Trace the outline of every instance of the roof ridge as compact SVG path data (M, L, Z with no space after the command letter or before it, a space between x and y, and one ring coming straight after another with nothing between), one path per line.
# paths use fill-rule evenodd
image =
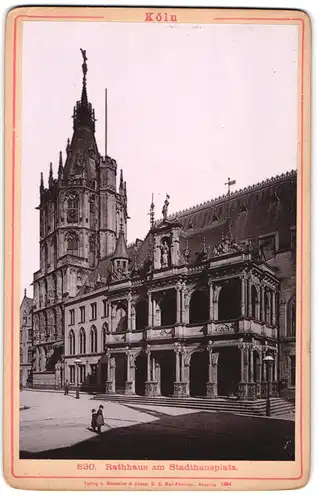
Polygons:
M273 177L267 178L263 181L253 184L241 189L232 192L230 196L226 193L223 195L211 199L193 206L173 213L167 218L170 220L179 216L184 216L193 212L197 210L205 207L216 202L221 202L226 200L231 199L248 192L257 188L263 187L273 182L278 180L282 180L291 176L297 173L297 170L291 170ZM158 223L162 219L159 219L154 222Z

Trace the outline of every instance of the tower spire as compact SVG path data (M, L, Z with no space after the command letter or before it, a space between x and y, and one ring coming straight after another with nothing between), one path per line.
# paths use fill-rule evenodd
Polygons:
M62 151L59 152L59 157L58 174L58 178L61 179L63 174L63 166Z
M154 193L152 193L152 203L151 201L149 216L150 214L150 225L152 229L154 225L155 215L155 210L154 197Z
M83 58L82 69L83 77L82 81L82 85L81 100L77 102L74 108L73 120L74 120L73 126L74 130L80 127L86 127L95 132L95 120L94 111L91 104L88 100L87 91L87 73L88 71L86 51L85 49L80 49Z
M53 182L53 167L52 162L50 162L49 173L49 178L48 180L49 188L52 186Z
M43 172L41 172L40 179L40 192L41 194L44 190L44 183L43 176Z

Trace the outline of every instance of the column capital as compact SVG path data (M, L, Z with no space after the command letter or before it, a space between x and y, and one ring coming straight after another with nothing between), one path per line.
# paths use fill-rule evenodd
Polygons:
M238 344L238 348L243 351L248 351L250 347L251 344L246 342L239 342Z
M209 340L207 345L206 348L209 353L211 353L213 349L213 341Z
M175 344L174 342L174 352L177 353L181 352L181 348L182 348L181 344L176 342Z

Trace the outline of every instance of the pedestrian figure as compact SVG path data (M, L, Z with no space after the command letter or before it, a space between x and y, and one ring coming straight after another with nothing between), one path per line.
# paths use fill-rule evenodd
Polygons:
M92 426L93 431L96 431L97 425L97 413L95 409L92 409L91 428Z
M65 382L64 388L65 390L64 395L68 395L69 391L69 382L67 379Z
M104 424L104 420L103 409L104 409L103 405L100 405L97 414L96 421L97 431L100 435L101 431L102 424L103 426Z

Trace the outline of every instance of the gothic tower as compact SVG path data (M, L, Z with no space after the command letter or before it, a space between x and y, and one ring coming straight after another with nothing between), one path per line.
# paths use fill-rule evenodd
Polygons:
M123 231L126 236L127 218L127 205L126 184L121 170L119 186L117 191L117 165L115 160L106 155L102 157L99 153L95 137L95 112L88 99L87 86L87 62L86 52L81 49L83 59L82 70L83 74L81 98L74 107L73 116L73 136L71 141L67 141L65 161L60 150L58 164L58 176L54 179L52 162L49 167L48 188L44 186L43 174L41 172L40 191L40 203L38 209L40 213L40 270L34 274L34 343L37 347L35 351L35 372L53 371L63 355L64 305L65 300L76 295L100 260L114 252L120 229L120 221L123 221Z

